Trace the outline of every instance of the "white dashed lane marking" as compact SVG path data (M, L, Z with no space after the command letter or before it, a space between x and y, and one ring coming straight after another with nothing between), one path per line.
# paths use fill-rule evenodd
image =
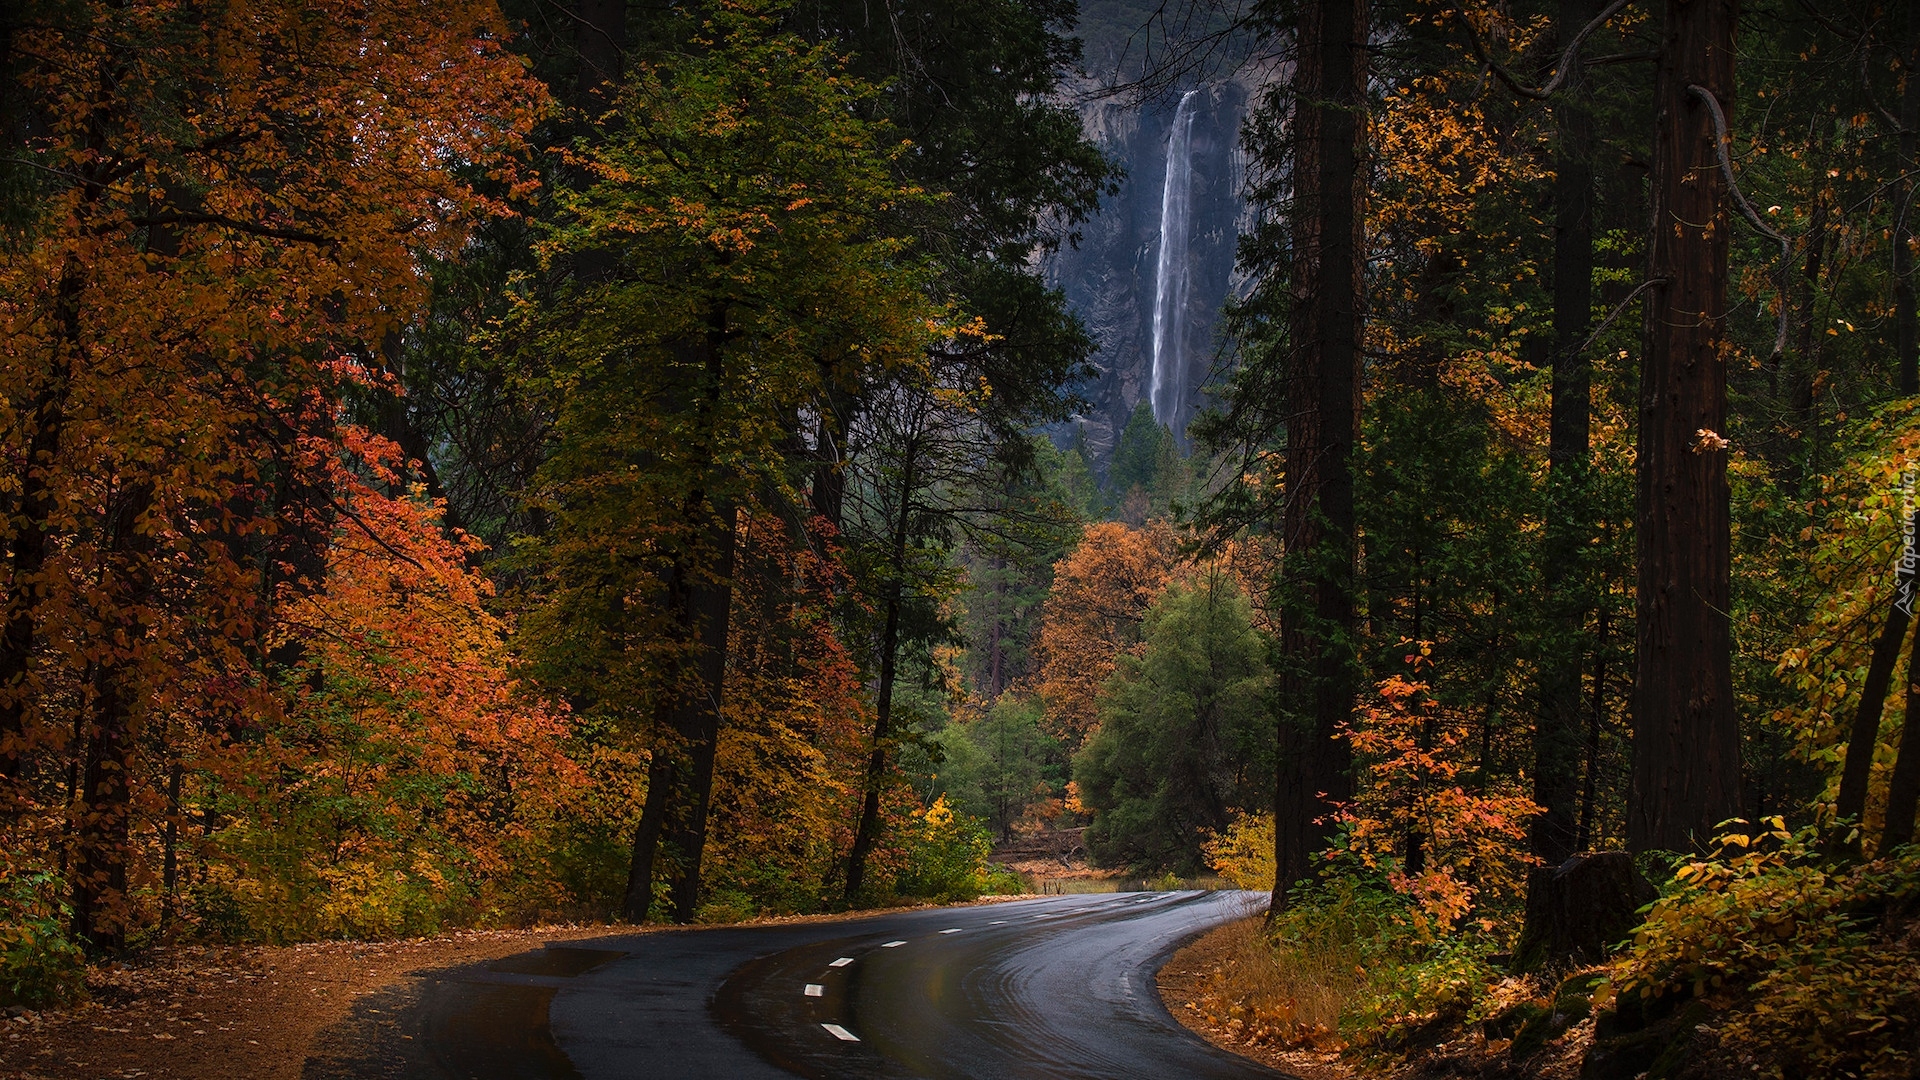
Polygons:
M829 968L839 968L847 966L854 962L854 958L850 957L840 957L829 964Z
M820 984L806 984L804 991L805 996L812 997L821 997L824 993L824 986Z
M879 947L883 948L894 948L906 944L905 940L897 940L884 943Z
M947 935L962 932L964 928L951 928L940 931L939 933L943 935Z
M824 1023L820 1025L828 1032L838 1039L844 1041L861 1041L858 1037L840 1025L831 1023Z

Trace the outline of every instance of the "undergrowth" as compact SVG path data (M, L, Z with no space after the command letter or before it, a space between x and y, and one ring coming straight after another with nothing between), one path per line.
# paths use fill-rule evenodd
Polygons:
M1455 1058L1448 1068L1466 1075L1532 1075L1549 1046L1587 1058L1581 1076L1686 1080L1744 1077L1892 1080L1920 1075L1920 844L1864 861L1836 858L1830 837L1813 828L1792 832L1773 819L1723 836L1716 856L1679 862L1629 943L1606 965L1539 975L1510 975L1501 966L1519 919L1437 926L1384 879L1348 874L1296 889L1287 908L1263 924L1251 920L1228 931L1227 956L1202 1008L1242 1040L1283 1048L1335 1049L1374 1065L1402 1064L1437 1052Z
M61 879L53 873L34 867L16 867L9 861L0 861L0 1006L46 1007L69 1003L84 996L85 955L70 935L71 912L59 895Z
M1611 984L1596 997L1603 1005L1618 997L1622 1011L1658 1015L1675 1012L1681 1003L1697 999L1712 1008L1721 1051L1745 1076L1909 1078L1920 1058L1920 854L1913 844L1861 864L1834 860L1828 838L1814 827L1790 833L1777 817L1755 832L1735 832L1722 839L1720 857L1689 862L1678 871L1667 894L1653 906L1630 948L1613 965Z

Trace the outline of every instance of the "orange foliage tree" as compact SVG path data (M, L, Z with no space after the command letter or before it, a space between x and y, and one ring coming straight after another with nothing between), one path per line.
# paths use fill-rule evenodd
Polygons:
M1419 679L1394 674L1380 683L1358 720L1345 731L1359 766L1355 798L1339 812L1346 842L1329 852L1331 858L1353 858L1370 870L1383 870L1394 889L1410 897L1434 927L1444 928L1469 915L1482 897L1511 900L1520 895L1531 860L1523 851L1528 822L1539 809L1526 795L1525 777L1490 776L1469 739L1475 725L1467 711L1442 706ZM1406 658L1414 675L1429 666L1430 645L1422 643Z
M227 826L207 838L213 864L195 890L199 904L243 919L228 932L275 938L384 935L430 930L448 919L552 900L541 883L512 891L517 876L545 877L528 856L539 847L541 829L581 785L581 772L564 753L565 715L528 695L508 672L510 622L486 610L492 583L472 564L478 542L442 529L442 509L408 481L393 443L346 426L334 441L315 436L303 440L304 468L327 478L341 505L317 590L286 584L266 646L290 660L278 676L286 695L284 719L252 738L209 752L198 795L227 811Z
M825 896L840 853L850 846L871 709L855 658L836 632L833 607L852 585L840 563L830 526L816 516L797 537L792 526L774 514L756 513L744 517L733 597L725 702L726 716L716 751L711 842L707 854L715 912L744 915L767 909L783 913L813 909Z
M1034 684L1045 706L1044 720L1051 732L1071 749L1078 747L1098 723L1096 693L1116 669L1118 657L1139 646L1146 611L1172 576L1175 556L1173 532L1164 522L1155 521L1137 529L1115 521L1091 525L1075 548L1055 566L1054 584L1044 604L1036 651L1039 657Z
M213 744L272 717L259 640L282 584L314 579L338 495L301 471L306 437L329 437L342 384L365 376L340 356L365 357L423 301L422 256L455 257L473 220L506 209L468 181L485 174L512 191L508 160L541 104L538 89L500 45L503 28L493 3L319 0L294 6L139 1L38 4L10 30L11 74L28 121L21 151L34 179L9 218L20 227L0 255L0 452L4 452L4 565L0 567L0 769L8 847L64 856L81 930L99 945L116 946L142 915L128 899L149 887L150 862L134 858L134 838L165 817L169 853L180 813L183 734L197 731Z

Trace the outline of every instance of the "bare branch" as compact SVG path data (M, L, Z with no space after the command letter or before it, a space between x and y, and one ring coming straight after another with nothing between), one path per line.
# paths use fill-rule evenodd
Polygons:
M1724 113L1720 104L1713 94L1697 84L1690 84L1687 91L1706 105L1713 123L1716 139L1716 150L1720 169L1733 201L1750 226L1762 236L1779 244L1781 251L1781 309L1773 355L1778 356L1785 352L1788 329L1790 304L1787 297L1786 278L1793 240L1769 227L1741 191L1733 172L1729 151L1730 138Z
M1639 51L1604 55L1583 61L1587 68L1658 60L1659 56L1657 51L1644 50Z
M1648 280L1635 287L1598 325L1584 341L1567 354L1569 357L1581 355L1594 344L1598 339L1628 308L1642 293L1649 289L1670 283L1671 279L1666 277L1656 277Z
M128 219L128 224L137 227L152 227L182 224L201 224L221 226L252 235L315 244L337 244L340 238L300 230L286 229L235 219L224 215L200 213L169 213L160 215Z
M1544 100L1563 86L1578 58L1578 54L1586 39L1627 6L1632 0L1616 0L1577 33L1567 47L1552 78L1544 86L1536 88L1523 85L1510 72L1491 58L1471 23L1462 11L1455 11L1455 19L1465 33L1477 59L1516 95L1534 100Z

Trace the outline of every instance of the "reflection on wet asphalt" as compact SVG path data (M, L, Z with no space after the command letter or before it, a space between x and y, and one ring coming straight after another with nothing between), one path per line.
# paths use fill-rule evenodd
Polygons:
M923 909L845 921L784 926L667 930L570 943L485 964L439 972L407 992L391 992L324 1037L305 1074L308 1080L372 1077L726 1077L1021 1078L1058 1077L1274 1077L1280 1074L1209 1046L1176 1024L1159 1001L1153 974L1179 944L1214 925L1257 911L1266 898L1254 894L1185 892L1044 897L968 908Z

